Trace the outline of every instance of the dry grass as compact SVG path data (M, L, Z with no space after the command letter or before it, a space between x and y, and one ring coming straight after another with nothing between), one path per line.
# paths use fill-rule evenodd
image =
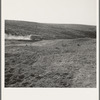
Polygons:
M5 55L6 59L5 60L5 86L8 87L96 87L96 40L94 39L85 38L83 39L71 39L45 40L37 42L25 41L10 40L6 40L5 49L6 47Z
M6 20L5 23L5 33L9 35L20 36L38 35L42 38L41 39L49 40L50 39L67 39L82 38L88 37L89 38L95 38L96 36L96 26L83 25L73 24L46 24L40 23L30 22L20 21Z

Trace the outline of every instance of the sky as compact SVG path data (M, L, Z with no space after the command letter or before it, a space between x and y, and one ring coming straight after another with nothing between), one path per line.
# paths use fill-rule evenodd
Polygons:
M96 25L97 11L97 5L96 0L3 0L3 8L4 18L10 20L19 20L28 21L44 23L56 23L73 24L81 24Z

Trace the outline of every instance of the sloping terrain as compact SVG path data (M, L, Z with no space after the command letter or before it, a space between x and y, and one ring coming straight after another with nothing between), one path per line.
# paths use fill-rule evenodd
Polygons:
M96 36L96 28L95 26L83 25L67 24L46 24L40 23L30 22L20 21L6 20L5 23L5 33L9 35L21 36L34 35L39 35L44 39L46 40L51 39L67 39L80 38L84 38L86 37L91 38L95 38Z
M75 88L88 87L92 87L92 88L96 87L96 26L83 25L69 24L49 24L30 22L20 21L6 20L5 23L5 87L62 87ZM30 36L33 36L33 40L30 40ZM32 41L36 39L34 38L38 38L37 41ZM42 37L41 41L38 39Z
M96 87L96 40L94 39L87 38L83 39L67 39L49 40L45 40L38 42L24 41L10 40L6 40L5 57L6 57L5 62L6 67L5 68L5 86L8 87Z

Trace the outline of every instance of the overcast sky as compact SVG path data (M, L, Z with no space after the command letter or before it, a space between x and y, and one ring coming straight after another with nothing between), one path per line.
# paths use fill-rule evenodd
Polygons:
M96 12L97 14L96 0L3 0L4 14L5 19L16 20L32 21L34 22L51 23L63 23L83 24L96 25Z

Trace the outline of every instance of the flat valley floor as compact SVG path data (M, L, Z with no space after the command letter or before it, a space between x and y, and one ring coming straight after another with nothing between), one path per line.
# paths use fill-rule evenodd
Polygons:
M48 40L44 40L35 42L27 40L5 40L5 87L48 87L69 88L77 88L88 87L95 88L96 86L96 39L90 38L79 38L75 39L62 39Z

